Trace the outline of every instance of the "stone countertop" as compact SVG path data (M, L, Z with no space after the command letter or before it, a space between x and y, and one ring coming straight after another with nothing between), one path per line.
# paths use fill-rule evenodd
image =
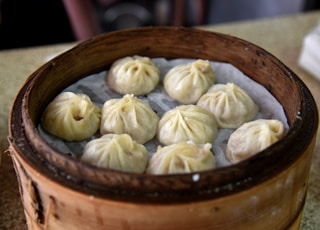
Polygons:
M20 88L30 74L40 66L46 62L50 56L57 54L71 48L75 43L70 44L61 44L4 51L0 51L0 154L2 154L2 160L0 168L0 229L20 230L27 229L26 225L21 202L20 201L19 190L14 170L7 152L8 116L14 98ZM251 21L223 24L211 26L211 25L200 27L203 29L233 35L251 42L263 48L275 56L296 73L305 83L312 93L316 101L318 108L320 108L320 82L299 67L298 62L304 36L315 26L320 19L320 11L315 11L309 13L273 18ZM312 165L310 175L309 189L304 213L301 225L301 230L309 230L318 229L320 225L320 128L317 137L317 141Z

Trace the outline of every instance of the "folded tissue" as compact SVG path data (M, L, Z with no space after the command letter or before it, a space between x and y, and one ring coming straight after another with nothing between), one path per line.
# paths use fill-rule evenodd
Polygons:
M320 80L320 20L318 24L315 28L314 28L304 37L301 51L300 56L298 62L299 66L308 72L319 80Z

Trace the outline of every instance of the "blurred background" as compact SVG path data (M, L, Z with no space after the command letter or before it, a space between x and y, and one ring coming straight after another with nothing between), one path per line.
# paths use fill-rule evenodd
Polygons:
M320 0L59 0L0 0L0 50L63 43L84 40L100 33L122 29L143 26L161 26L165 25L186 26L192 26L224 23L294 14L301 12L305 12L320 9Z

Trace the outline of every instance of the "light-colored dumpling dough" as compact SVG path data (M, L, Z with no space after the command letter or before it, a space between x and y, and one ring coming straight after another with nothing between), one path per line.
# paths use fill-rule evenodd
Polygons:
M153 90L157 85L159 81L160 75L160 71L153 63L150 58L146 57L136 56L131 57L125 57L118 60L113 63L107 75L107 81L110 88L117 92L121 94L127 94L142 95L147 94Z
M68 141L80 141L88 138L93 135L98 131L100 124L101 110L98 106L94 104L88 96L84 94L77 94L70 92L62 92L54 98L54 100L50 102L44 111L41 118L41 127L48 132L56 136Z
M143 144L150 140L155 136L159 119L158 115L153 111L152 107L141 99L138 98L131 94L127 94L121 98L111 99L105 102L102 109L100 132L101 134L114 133L118 134L127 133L135 140L139 143Z
M230 137L227 144L226 151L226 156L228 160L232 163L237 163L250 157L254 155L260 151L268 147L280 139L285 135L285 130L282 122L278 120L272 119L257 119L259 120L252 121L245 123L233 132Z
M195 104L199 99L208 89L215 81L215 76L212 68L209 61L200 59L193 62L176 66L169 70L169 72L165 75L163 84L165 89L169 96L180 102L184 104Z
M209 170L215 168L215 158L213 154L210 150L212 145L208 143L203 145L197 145L191 142L182 142L170 145L162 147L159 146L156 152L152 156L149 161L148 166L146 172L148 174L153 174L157 175L162 174L175 174L196 172L200 171Z
M180 105L171 110L168 111L163 115L158 124L157 135L158 140L163 144L166 145L172 144L184 141L192 141L197 144L212 143L216 137L218 132L217 125L213 114L206 110L202 108L195 105Z
M136 143L128 134L106 134L97 139L94 139L87 143L83 151L83 156L82 154L81 160L96 166L109 169L120 170L126 172L139 173L143 173L147 167L148 157L148 152L144 145Z
M201 97L197 103L197 105L201 107L206 109L214 114L219 128L228 128L232 129L237 128L244 123L250 121L257 115L258 111L258 107L246 92L242 89L236 85L232 83L228 83L226 84L216 84L209 88L208 92Z

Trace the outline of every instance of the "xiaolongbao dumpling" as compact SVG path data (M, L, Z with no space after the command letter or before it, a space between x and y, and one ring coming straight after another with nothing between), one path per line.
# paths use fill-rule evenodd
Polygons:
M155 88L159 81L160 75L160 71L153 63L150 58L146 57L136 56L128 57L122 58L114 62L107 74L107 81L110 88L117 92L121 94L128 94L141 95L146 94L150 92Z
M192 141L197 144L212 143L215 138L216 138L218 131L215 119L212 113L202 108L195 105L180 105L173 109L168 111L163 115L158 124L157 135L158 140L163 144L166 145L172 144L184 141Z
M209 61L200 59L193 62L176 66L169 70L169 72L165 75L163 84L165 89L169 96L180 102L184 104L195 104L199 99L208 89L215 81L215 76L212 68Z
M88 96L84 94L77 94L70 92L62 92L53 99L48 105L44 111L41 118L41 125L43 129L52 134L65 140L70 141L80 141L88 138L97 132L100 126L101 110L98 106L94 104Z
M236 163L246 159L252 156L262 150L266 148L277 141L285 135L285 130L283 125L281 121L272 119L257 119L259 120L252 121L245 123L233 132L230 137L227 144L226 151L226 156L228 160L232 163Z
M144 145L136 143L128 134L106 134L97 139L94 139L87 143L83 151L83 155L81 156L81 160L96 166L109 169L120 170L126 172L139 173L143 173L147 167L148 157L148 152Z
M158 115L154 112L151 106L142 100L138 98L131 94L127 94L120 98L115 99L111 99L105 102L102 109L100 132L101 134L114 133L119 134L126 133L130 135L134 140L141 144L143 144L150 140L155 136L159 119Z
M213 169L215 166L215 158L213 154L210 150L212 145L208 143L203 145L197 145L191 142L182 142L170 145L163 147L158 147L157 151L152 156L149 161L148 166L146 172L148 174L153 174L157 175L162 174L169 174L188 173L201 171Z
M236 85L232 83L228 83L226 84L216 84L209 88L208 92L201 97L197 103L197 105L208 110L213 113L216 119L219 128L228 128L233 129L238 127L244 123L250 121L257 115L258 111L258 107L246 92L242 89Z

